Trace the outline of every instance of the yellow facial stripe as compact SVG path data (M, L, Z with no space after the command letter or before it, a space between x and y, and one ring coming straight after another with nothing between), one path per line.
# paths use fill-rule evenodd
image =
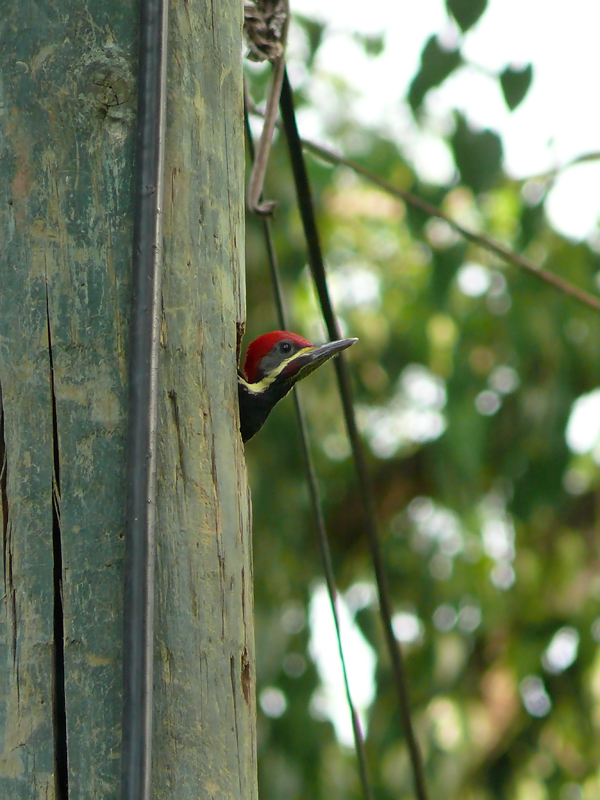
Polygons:
M292 361L301 354L311 352L316 349L314 346L303 348L290 356L290 357L281 362L273 371L258 382L251 384L244 380L250 391L259 393L265 391L279 376Z

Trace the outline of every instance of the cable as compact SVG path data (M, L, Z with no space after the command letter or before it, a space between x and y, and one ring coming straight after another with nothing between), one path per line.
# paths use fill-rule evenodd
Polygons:
M567 281L560 276L536 264L497 240L485 234L471 230L455 220L440 209L416 195L392 184L369 170L357 162L343 157L329 149L308 140L302 140L303 148L329 163L344 165L378 186L389 194L398 198L427 215L444 221L458 234L471 243L494 254L504 261L520 268L562 292L585 304L596 311L600 311L600 299Z
M317 479L311 454L306 424L297 388L293 393L295 409L312 508L320 546L327 587L335 626L337 643L342 669L346 695L351 717L360 777L365 800L372 800L373 796L368 774L363 736L357 712L352 699L341 638L341 631L337 606L337 593L330 549L323 514ZM278 266L278 262L272 235L270 219L266 217L261 217L279 322L282 330L288 329ZM246 109L245 117L246 135L250 157L254 160L254 147Z
M490 236L467 228L437 207L418 196L393 184L369 170L361 164L311 140L301 139L302 147L313 155L333 165L344 165L367 180L377 185L387 193L402 200L409 205L421 211L428 217L434 217L444 221L457 233L471 243L497 256L505 262L518 267L595 310L600 312L600 299L567 281L560 276L536 264ZM600 154L592 153L573 160L559 169L546 174L551 175L583 161L597 160ZM249 109L259 116L264 116L264 112L253 106ZM282 127L278 121L277 127ZM540 179L547 177L543 174Z
M421 754L412 723L406 671L400 647L394 635L391 620L392 608L378 530L376 506L367 464L355 417L351 384L347 364L343 358L336 358L335 365L347 430L352 450L364 511L365 527L377 584L381 617L391 662L404 730L413 771L417 800L427 800L427 791ZM340 338L340 333L329 295L319 237L310 187L295 115L291 85L286 71L283 79L280 106L296 188L298 203L308 249L309 262L326 326L331 339Z
M121 800L149 800L151 791L152 704L154 616L154 576L156 513L156 435L157 431L159 326L162 244L162 213L166 95L166 65L168 22L168 0L141 0L140 9L137 137L132 269L132 299L130 329L128 425L127 434L127 510L125 531L122 756Z

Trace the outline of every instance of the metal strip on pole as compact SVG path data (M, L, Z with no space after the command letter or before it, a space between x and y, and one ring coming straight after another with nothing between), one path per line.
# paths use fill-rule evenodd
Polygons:
M128 430L127 437L127 512L125 538L123 676L122 800L149 800L151 791L152 706L154 615L154 572L156 517L156 462L158 369L162 247L162 215L164 175L168 17L168 0L140 0L137 142L132 271L132 300L130 329Z

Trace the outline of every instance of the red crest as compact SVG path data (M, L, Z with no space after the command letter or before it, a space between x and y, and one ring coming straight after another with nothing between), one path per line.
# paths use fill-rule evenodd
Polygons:
M244 362L243 371L246 378L249 383L256 383L259 366L262 359L265 356L282 340L289 340L294 342L302 348L314 346L309 341L298 335L290 332L282 331L274 331L260 336L250 343L247 349Z

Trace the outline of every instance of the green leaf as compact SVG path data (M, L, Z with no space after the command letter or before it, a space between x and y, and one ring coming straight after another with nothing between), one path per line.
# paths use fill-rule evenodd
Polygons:
M363 47L367 55L373 57L379 56L383 51L385 44L383 34L376 34L370 35L355 33L354 37Z
M468 125L462 115L457 114L457 126L451 141L455 162L463 181L477 193L491 187L500 175L503 153L501 140L497 134L489 130L478 132L473 131Z
M442 48L437 38L433 36L427 42L422 53L420 70L412 81L408 97L412 110L416 111L421 105L425 96L430 89L441 84L449 75L463 63L459 50L446 50Z
M487 0L446 0L446 5L448 10L454 17L457 23L463 32L467 31L470 28L476 23L483 13L487 5Z
M529 64L521 70L507 67L500 76L500 82L506 104L511 111L515 109L523 100L531 84L533 75L532 65Z
M325 30L325 26L316 20L310 19L300 14L294 14L294 19L304 30L308 39L309 51L307 66L311 66L313 62L318 49L322 42Z

